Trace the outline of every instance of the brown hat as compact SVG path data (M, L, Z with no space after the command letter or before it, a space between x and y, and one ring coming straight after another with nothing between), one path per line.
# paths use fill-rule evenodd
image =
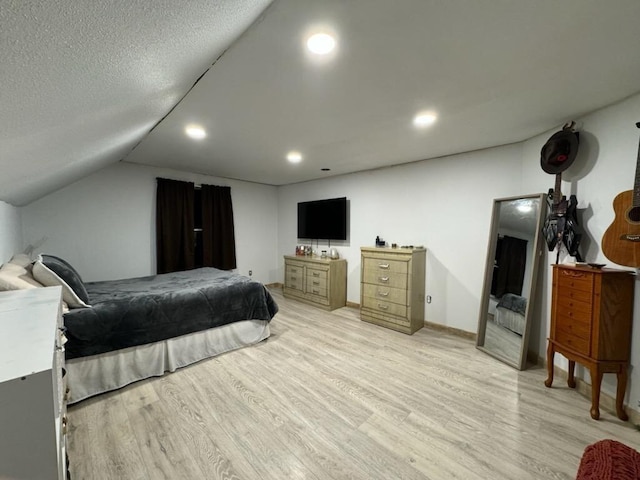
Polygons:
M567 169L573 162L577 154L579 139L578 132L574 132L572 128L574 122L572 122L559 131L553 134L541 149L541 166L544 171L550 174L557 174Z

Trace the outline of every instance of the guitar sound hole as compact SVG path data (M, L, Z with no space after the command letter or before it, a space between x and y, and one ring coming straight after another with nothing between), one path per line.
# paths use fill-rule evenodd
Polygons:
M632 207L628 212L627 216L628 216L629 221L634 222L640 222L640 207Z

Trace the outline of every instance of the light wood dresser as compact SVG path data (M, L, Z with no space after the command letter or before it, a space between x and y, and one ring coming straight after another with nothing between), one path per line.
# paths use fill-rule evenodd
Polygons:
M332 259L315 256L284 256L285 270L285 280L283 290L283 295L288 298L292 298L328 310L332 310L346 306L347 262L343 259Z
M61 286L6 292L0 292L0 403L0 423L2 427L0 438L0 478L23 479L67 479L66 450L65 446L66 416L65 380L62 375L64 364L64 344L62 331L61 298Z
M425 274L426 248L416 248L361 247L361 304L360 315L362 320L405 333L412 334L424 326Z
M590 413L593 419L599 419L599 401L602 378L604 373L617 373L616 412L618 417L623 420L629 419L623 407L630 357L634 286L635 277L631 271L612 269L596 269L586 266L553 265L552 302L550 336L548 340L547 359L548 377L544 384L550 388L553 381L554 359L555 351L569 359L568 386L573 389L576 384L574 376L575 362L580 363L589 369L592 383L592 403Z

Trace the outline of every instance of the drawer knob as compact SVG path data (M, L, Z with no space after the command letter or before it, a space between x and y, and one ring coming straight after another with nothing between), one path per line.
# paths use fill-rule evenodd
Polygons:
M389 295L389 292L378 291L377 293L379 297L380 296L385 297Z
M312 274L314 277L319 277L320 275L319 273L315 272Z
M388 310L388 305L386 305L378 303L378 308L382 310Z
M313 284L314 285L315 285L319 286L319 282L318 281L314 281Z
M389 281L389 277L379 277L379 279L380 281L385 283Z
M312 292L315 294L319 294L319 290L317 289L312 289Z
M384 269L389 269L390 264L378 264L379 268Z

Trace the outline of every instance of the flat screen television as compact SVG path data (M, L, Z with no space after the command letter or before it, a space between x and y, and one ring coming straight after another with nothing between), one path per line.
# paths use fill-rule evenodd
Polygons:
M298 239L347 240L347 201L346 197L328 199L304 202L298 203Z

